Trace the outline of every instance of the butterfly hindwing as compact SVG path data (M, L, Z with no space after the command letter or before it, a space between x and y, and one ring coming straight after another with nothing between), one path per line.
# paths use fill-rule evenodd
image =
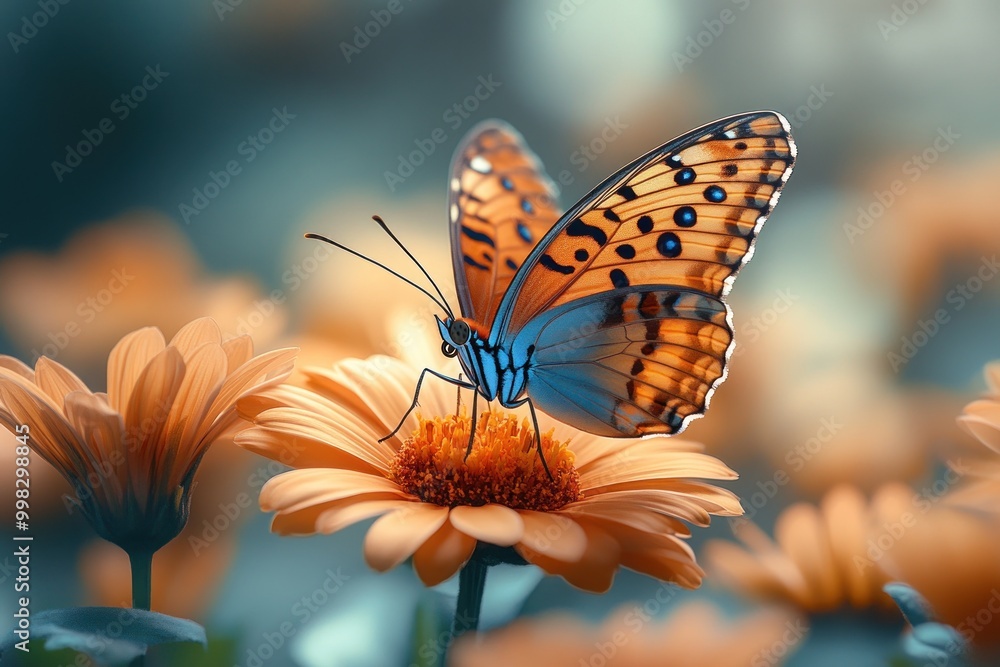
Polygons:
M758 112L722 119L673 140L612 175L560 219L527 260L527 266L517 275L499 311L504 324L493 329L491 340L514 335L542 312L581 298L631 286L652 285L691 289L716 297L724 297L737 271L751 255L754 241L791 170L795 152L787 121L774 112Z
M654 433L676 433L693 417L702 413L713 390L723 376L732 337L728 307L716 297L688 289L662 286L616 289L559 306L533 320L514 340L514 350L531 347L533 362L528 371L528 394L539 408L557 418L589 432L610 437L632 437Z
M456 282L463 315L478 322L487 329L492 324L496 311L515 274L536 244L549 230L561 214L554 203L555 189L536 156L527 148L519 133L506 124L495 120L482 123L470 132L456 152L451 171L449 198L453 260Z

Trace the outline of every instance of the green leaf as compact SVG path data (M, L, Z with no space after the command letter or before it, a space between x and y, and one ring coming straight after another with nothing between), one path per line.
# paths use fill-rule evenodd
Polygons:
M145 610L109 607L77 607L43 611L32 615L28 629L32 640L43 640L45 650L71 649L87 655L99 664L112 666L127 665L137 657L145 654L150 645L179 642L196 642L206 646L205 630L195 622ZM0 658L5 659L22 651L18 647L24 638L12 630L0 645Z
M936 620L934 613L928 601L919 593L909 585L901 582L891 582L884 585L883 589L895 602L906 620L914 627L918 625Z

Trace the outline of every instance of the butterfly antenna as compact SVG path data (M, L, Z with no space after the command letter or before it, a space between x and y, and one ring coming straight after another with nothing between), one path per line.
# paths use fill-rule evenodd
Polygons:
M436 283L424 267L389 228L380 215L375 215L371 217L383 230L403 251L414 263L428 280L434 288L441 300L445 305L445 309L449 316L454 319L453 311L447 305L447 300Z
M427 290L399 273L379 262L346 246L321 235L313 233L306 233L305 238L320 240L336 247L379 267L408 284L412 286L427 296L446 312L451 316L451 311L446 302L441 301Z

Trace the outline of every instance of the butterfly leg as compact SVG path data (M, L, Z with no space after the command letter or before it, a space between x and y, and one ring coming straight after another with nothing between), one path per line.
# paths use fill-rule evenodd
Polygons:
M553 477L546 462L541 442L540 430L534 405L529 396L522 400L505 406L505 407L514 408L519 407L527 402L532 420L535 434L536 448L543 467L550 481L553 481Z
M476 431L477 419L478 397L478 391L473 393L472 416L470 426L470 434L465 458L466 460L473 450L474 436Z
M419 392L425 376L428 373L455 385L460 388L472 389L476 390L476 385L460 380L446 376L431 369L425 368L422 371L417 381L412 402L394 429L388 434L377 441L384 442L398 433L406 419L410 414L418 405Z

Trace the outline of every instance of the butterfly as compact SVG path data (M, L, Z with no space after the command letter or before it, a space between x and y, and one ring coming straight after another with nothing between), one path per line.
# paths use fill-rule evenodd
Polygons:
M556 205L554 185L517 130L495 119L473 127L457 149L451 167L448 204L453 265L462 316L456 317L435 284L446 318L436 317L444 355L458 358L465 378L452 378L428 368L420 375L410 410L414 409L426 373L473 391L473 424L479 396L511 409L528 404L540 449L535 408L580 430L611 438L678 433L707 409L712 394L725 377L734 344L732 313L725 299L740 268L752 257L756 238L790 174L797 153L786 118L768 110L732 116L704 125L660 146L611 175L563 214ZM403 247L379 218L375 220Z

